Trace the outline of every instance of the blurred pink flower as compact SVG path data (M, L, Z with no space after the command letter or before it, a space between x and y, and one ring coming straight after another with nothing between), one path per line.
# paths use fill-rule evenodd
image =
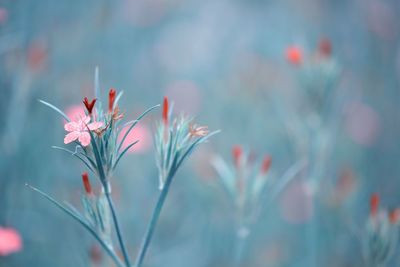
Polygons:
M46 44L44 40L37 40L30 44L28 48L27 53L27 62L29 67L34 71L38 71L42 70L45 66L46 60L48 55L47 50Z
M78 119L86 116L84 108L82 105L75 105L68 107L65 112L68 117L72 120L76 120Z
M344 126L346 132L355 143L366 146L372 145L376 140L377 136L379 135L380 125L380 120L378 114L369 106L363 103L359 102L353 102L346 107L345 116L346 114Z
M4 24L8 19L8 10L6 8L0 7L0 24Z
M22 240L19 233L14 229L12 228L0 227L0 256L6 256L13 253L20 251L22 248Z
M64 125L64 129L69 132L65 137L64 139L64 143L67 144L72 142L78 139L82 146L86 146L90 144L91 137L88 131L88 129L91 131L97 130L99 128L103 126L103 122L96 122L88 123L90 122L90 118L89 116L85 116L80 119L76 121L72 121L67 123Z
M151 146L151 135L150 130L145 126L137 124L132 130L131 130L124 142L122 148L123 149L133 142L139 140L139 142L135 145L129 149L127 153L143 153L149 150ZM126 128L122 129L120 134L118 138L119 142L123 140L122 139L129 127L124 127Z
M280 201L280 206L282 217L288 222L294 224L301 224L306 222L312 218L313 212L313 195L312 190L308 184L303 181L295 180L289 184L287 188L283 192Z

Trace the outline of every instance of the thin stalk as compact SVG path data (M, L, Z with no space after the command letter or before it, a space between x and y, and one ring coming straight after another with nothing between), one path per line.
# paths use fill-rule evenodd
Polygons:
M124 243L119 225L114 206L109 190L106 190L105 195L110 208L114 224L117 235L117 236L121 249L124 259L125 263L127 267L131 267L130 260Z
M174 174L171 174L166 181L157 201L156 205L153 211L153 213L147 228L145 236L142 242L140 250L135 263L135 267L141 267L152 237L158 221L160 214L170 187L172 180Z
M234 260L233 265L234 267L238 267L241 266L242 261L247 238L246 236L240 236L239 233L237 233L235 245L234 256Z

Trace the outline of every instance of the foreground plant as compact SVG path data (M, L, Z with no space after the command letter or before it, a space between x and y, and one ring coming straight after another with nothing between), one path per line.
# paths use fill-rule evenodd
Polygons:
M111 195L112 188L111 183L113 173L124 154L140 140L135 141L125 147L123 145L128 135L143 117L159 105L153 106L147 110L135 120L122 123L123 116L118 106L118 102L122 95L111 88L109 92L107 109L103 111L101 102L96 98L90 101L86 96L82 102L86 109L85 117L69 118L65 113L55 106L47 102L40 100L40 102L58 112L66 121L64 128L67 133L64 139L64 144L75 144L74 151L63 147L53 146L53 148L64 151L78 158L99 181L101 185L101 192L95 193L92 189L89 175L86 171L81 175L85 191L82 195L83 213L68 203L63 204L35 187L27 185L32 189L40 194L81 224L87 231L91 233L118 267L132 267L131 262L118 221ZM191 119L182 116L177 119L172 119L172 110L168 106L168 99L164 98L162 119L155 136L157 152L156 156L160 175L160 196L154 211L139 254L136 260L135 267L140 267L143 261L169 188L173 178L183 162L195 148L198 144L202 143L216 132L209 134L206 127L198 127L193 124ZM122 253L122 261L118 256L114 247L112 236L112 226L117 237L119 247ZM95 88L98 93L98 75L96 70ZM125 127L129 129L122 132Z
M141 247L135 266L138 267L142 266L147 250L155 229L163 206L171 184L176 173L184 161L193 151L199 144L203 143L210 137L219 131L209 132L206 126L198 126L194 123L192 118L181 115L176 118L172 117L172 109L169 105L168 99L164 98L162 113L162 119L159 123L155 135L156 157L159 173L159 190L161 191L159 196L144 238Z
M380 203L379 195L373 194L370 200L370 214L365 227L365 233L363 236L363 254L368 266L373 267L381 267L386 265L393 256L397 248L399 237L399 224L400 214L398 208L389 212L379 207L379 201Z

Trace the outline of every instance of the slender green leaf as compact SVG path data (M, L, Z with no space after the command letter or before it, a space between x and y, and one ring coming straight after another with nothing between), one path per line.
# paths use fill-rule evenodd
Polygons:
M118 146L117 152L119 152L126 138L130 132L141 119L147 114L154 109L160 106L159 104L148 109L144 112L137 118L135 122L132 123L132 124L126 132L123 137L119 145Z
M187 156L190 155L190 154L196 146L200 143L204 142L210 138L212 136L220 132L220 130L219 130L212 132L205 136L201 137L194 142L193 142L180 159L177 164L176 167L178 169Z
M63 118L69 122L72 120L65 114L65 113L55 106L43 100L41 100L39 99L38 101L43 104L49 107L58 113L62 116L63 116Z
M139 140L136 141L127 146L119 155L113 167L113 169L115 168L122 157L130 148L139 142Z
M70 209L39 189L28 184L25 185L29 187L29 188L38 193L43 197L52 203L61 210L63 211L74 219L82 225L86 230L90 232L101 245L103 248L107 253L113 260L118 267L124 267L124 265L115 253L105 242L88 223L80 214Z
M89 165L93 162L94 163L90 158L83 154L76 151L77 152L74 152L65 148L56 146L52 146L52 148L56 149L69 153L74 156L76 157L84 163L89 169L91 171L95 174L96 174L95 170L94 170L96 167L96 165L92 166ZM80 156L79 155L82 154L92 162L89 163Z

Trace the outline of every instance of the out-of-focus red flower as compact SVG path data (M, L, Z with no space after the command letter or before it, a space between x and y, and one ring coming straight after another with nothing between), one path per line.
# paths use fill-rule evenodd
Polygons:
M351 168L345 168L340 171L340 173L333 194L333 204L339 205L343 202L347 200L356 189L357 185L357 178L355 174L352 170Z
M20 234L16 230L12 228L0 227L0 256L6 256L13 253L20 251L22 248L22 240Z
M390 223L394 224L398 222L400 218L400 209L398 208L396 209L395 209L389 212L389 219Z
M270 168L272 160L272 157L270 155L266 155L263 160L261 167L261 172L262 174L266 174Z
M395 224L399 221L400 217L400 209L398 208L395 209L391 211L390 211L389 215L389 219L390 223Z
M332 53L332 46L331 41L327 38L321 38L318 45L318 50L319 54L325 57L330 57Z
M43 40L39 40L34 42L29 46L29 47L27 51L27 62L30 69L34 71L38 71L42 70L45 66L46 61L47 57L47 49L45 44Z
M101 263L102 259L102 250L96 245L92 245L90 249L90 258L93 263L97 265Z
M302 64L303 60L303 53L301 48L296 46L289 46L286 50L286 58L288 61L290 63L294 65L298 65Z
M377 215L379 209L379 205L380 199L378 194L376 193L375 193L371 195L370 200L370 215L374 217Z
M243 150L241 146L237 145L235 145L232 149L232 158L233 156L234 163L236 167L239 167L241 157L242 157Z
M165 95L163 102L162 117L162 119L165 125L168 125L168 118L169 108L168 99Z

